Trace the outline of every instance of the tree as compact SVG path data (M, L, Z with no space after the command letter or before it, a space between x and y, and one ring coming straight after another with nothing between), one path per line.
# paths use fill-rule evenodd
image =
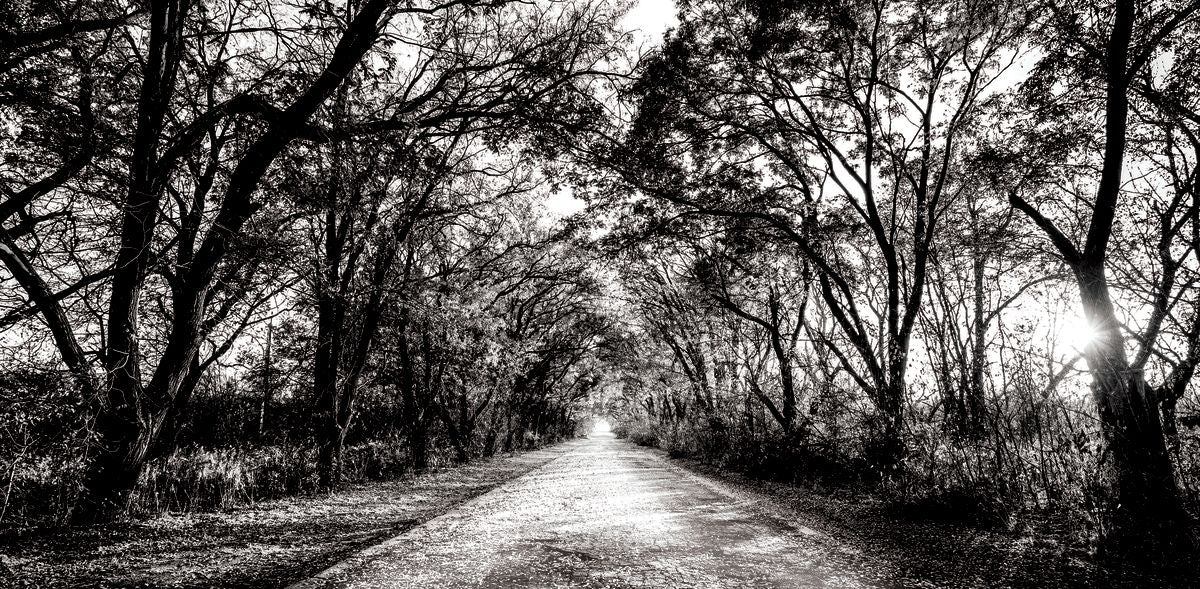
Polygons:
M801 252L812 265L821 298L845 339L824 342L878 410L877 436L869 451L882 471L894 470L905 454L902 434L910 350L925 295L931 257L945 212L965 187L960 166L966 142L993 84L1014 58L1013 43L1026 23L1022 11L992 3L866 2L829 7L751 2L750 6L698 3L685 12L681 27L646 69L636 95L639 116L628 131L629 142L606 162L634 189L689 211L752 222ZM872 268L881 271L876 288Z
M328 127L338 134L323 147L328 163L319 173L323 191L317 197L320 215L314 240L324 250L313 274L318 323L314 384L318 406L322 488L331 488L338 480L342 440L352 418L354 394L365 368L397 266L408 264L396 254L419 227L472 212L468 198L456 192L471 176L504 175L499 169L488 169L487 155L523 140L532 143L543 130L587 114L590 100L585 80L598 74L593 65L611 51L607 36L611 25L603 7L587 2L568 2L534 6L507 1L484 10L452 5L421 17L396 43L413 51L414 58L396 71L380 74L369 70L345 79L328 113ZM525 188L501 187L494 200ZM412 374L401 378L402 388L412 393ZM413 445L418 465L424 462L419 441ZM386 81L397 89L384 93L374 89ZM406 392L406 407L416 412L415 398ZM363 118L380 111L391 114L386 118ZM401 344L401 359L407 358L408 346ZM409 425L422 430L423 418Z
M1092 380L1092 388L1111 459L1108 469L1112 497L1107 520L1106 549L1115 556L1152 560L1192 545L1183 509L1163 433L1154 388L1147 385L1144 368L1162 321L1162 302L1140 339L1141 350L1131 363L1109 276L1110 246L1126 195L1124 170L1130 134L1131 98L1149 76L1145 70L1177 30L1191 23L1200 3L1160 6L1128 0L1118 0L1110 5L1090 8L1068 4L1052 5L1048 22L1057 42L1043 65L1072 65L1081 82L1095 85L1096 99L1101 102L1104 123L1099 175L1082 239L1073 239L1054 220L1016 191L1010 192L1010 204L1024 213L1044 232L1073 273L1084 313L1096 335L1083 351ZM1160 297L1168 297L1173 286L1171 242L1176 224L1174 212L1164 212L1167 247ZM1112 24L1099 33L1079 27L1083 17Z
M54 335L62 362L79 377L82 387L98 398L95 411L96 449L74 517L77 521L104 521L123 513L147 455L191 369L201 338L214 281L252 214L260 205L254 200L259 184L277 156L308 131L307 121L375 42L384 13L393 8L387 0L365 0L328 56L310 78L305 75L299 89L283 97L286 106L278 108L253 94L255 87L234 88L211 109L189 121L175 121L180 76L208 35L229 37L232 31L208 28L217 20L204 6L185 0L150 1L145 21L128 21L147 36L146 46L127 48L139 54L140 79L128 149L120 158L127 169L116 232L119 245L113 255L111 277L104 290L108 301L101 355L105 376L97 378L71 321L24 247L9 241L0 257L40 311ZM256 113L263 119L243 136L221 194L220 205L202 236L172 242L187 263L179 269L179 287L170 294L171 315L162 346L149 347L142 341L141 304L151 270L160 254L155 240L165 218L159 213L161 200L171 180L182 173L178 160L220 123ZM28 208L40 191L4 201L6 210Z

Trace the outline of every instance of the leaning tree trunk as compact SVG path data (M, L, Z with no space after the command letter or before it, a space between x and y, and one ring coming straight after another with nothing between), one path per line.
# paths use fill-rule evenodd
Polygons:
M454 410L447 407L445 403L435 403L435 408L442 421L455 452L455 458L458 463L465 463L469 461L469 447L471 438L473 434L473 424L469 422L468 412L466 407L467 401L464 394L456 400ZM458 413L457 420L454 413Z
M191 399L204 373L197 354L193 354L193 358L189 363L189 370L179 390L175 395L171 403L170 408L151 452L151 458L171 456L179 448L179 437L182 430Z

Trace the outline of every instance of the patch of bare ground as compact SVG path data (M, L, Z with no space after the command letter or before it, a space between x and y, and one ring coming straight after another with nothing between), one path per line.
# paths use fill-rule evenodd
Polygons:
M568 451L575 442L566 442L549 448L500 456L391 481L354 484L333 494L283 499L214 513L176 514L106 526L44 530L7 531L0 535L0 587L27 588L82 587L230 587L283 587L325 569L363 548L393 536L443 513L468 500L547 463Z
M895 587L964 588L1146 589L1194 589L1200 576L1200 563L1186 563L1181 569L1166 573L1103 566L1085 549L1056 534L1032 534L983 529L959 523L902 517L879 500L868 497L825 493L798 485L758 479L737 472L721 469L699 460L674 458L671 463L719 480L750 496L767 509L774 505L780 513L774 514L791 525L803 525L830 535L877 559L884 584Z

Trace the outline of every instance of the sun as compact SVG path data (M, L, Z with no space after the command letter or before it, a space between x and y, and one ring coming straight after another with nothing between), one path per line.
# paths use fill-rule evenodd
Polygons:
M1097 340L1099 333L1089 320L1082 316L1077 315L1071 318L1064 326L1060 333L1061 339L1067 344L1077 350L1081 351Z

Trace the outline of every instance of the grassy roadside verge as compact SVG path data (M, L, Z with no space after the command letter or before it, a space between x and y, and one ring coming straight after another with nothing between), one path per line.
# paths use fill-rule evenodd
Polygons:
M170 514L152 519L88 528L46 529L0 536L0 587L283 587L317 573L362 548L402 532L451 509L461 503L539 467L569 451L576 444L569 441L542 449L499 456L392 481L355 484L333 494L276 500L209 513Z
M769 507L778 507L778 517L785 525L810 527L839 539L881 562L887 585L898 587L919 587L974 588L978 587L1124 589L1176 588L1195 587L1200 568L1195 562L1192 569L1168 574L1142 572L1100 565L1086 550L1071 546L1052 535L1037 535L978 529L964 524L907 517L897 514L881 501L867 496L825 494L797 485L757 479L738 472L721 469L702 461L688 458L670 458L664 450L649 449L663 455L664 459L689 471L719 480Z

